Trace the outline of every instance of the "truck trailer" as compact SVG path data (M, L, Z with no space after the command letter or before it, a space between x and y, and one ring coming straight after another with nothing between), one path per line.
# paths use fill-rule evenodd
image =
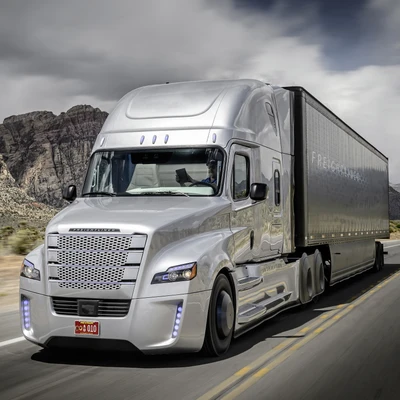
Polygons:
M329 286L370 269L379 271L384 265L383 246L379 239L389 238L388 159L306 90L301 87L279 87L256 80L234 80L186 82L146 86L131 91L120 100L105 122L93 146L83 187L78 190L73 183L64 189L63 196L70 203L52 219L47 226L44 243L26 256L21 267L20 288L21 329L26 339L48 349L73 347L94 348L104 347L138 350L146 354L201 351L217 357L228 350L233 339L286 309L314 301Z

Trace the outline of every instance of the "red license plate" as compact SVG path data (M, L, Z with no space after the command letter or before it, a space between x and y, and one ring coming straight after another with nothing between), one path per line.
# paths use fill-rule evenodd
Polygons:
M99 336L99 322L97 321L86 321L76 320L75 323L75 334L78 335L88 335Z

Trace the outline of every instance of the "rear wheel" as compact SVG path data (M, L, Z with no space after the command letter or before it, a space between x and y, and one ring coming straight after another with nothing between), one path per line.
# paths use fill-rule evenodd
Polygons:
M383 269L384 263L384 253L383 244L379 242L377 243L376 244L376 253L375 262L373 268L374 272L378 272Z
M206 334L203 348L203 352L210 356L219 356L225 353L229 348L232 339L235 319L235 311L231 287L228 279L224 274L220 274L216 279L212 292L210 302L207 323Z
M325 291L325 279L324 266L322 256L321 254L317 249L314 255L315 269L315 293L319 295L320 294Z
M300 261L300 280L299 284L300 292L300 302L304 305L310 302L314 294L313 285L313 280L311 266L307 254L303 252L303 255Z

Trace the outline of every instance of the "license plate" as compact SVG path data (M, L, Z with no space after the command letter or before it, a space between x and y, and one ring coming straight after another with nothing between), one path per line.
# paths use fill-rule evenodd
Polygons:
M75 323L75 334L78 335L86 335L99 336L99 322L97 321L88 321L76 320Z

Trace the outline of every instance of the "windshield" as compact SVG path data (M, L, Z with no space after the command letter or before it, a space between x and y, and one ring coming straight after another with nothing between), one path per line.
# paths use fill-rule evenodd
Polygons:
M218 194L221 183L223 160L223 152L215 148L186 148L180 149L134 151L122 150L97 152L92 156L83 190L83 196L120 196L143 195L171 195L194 196L212 196Z

